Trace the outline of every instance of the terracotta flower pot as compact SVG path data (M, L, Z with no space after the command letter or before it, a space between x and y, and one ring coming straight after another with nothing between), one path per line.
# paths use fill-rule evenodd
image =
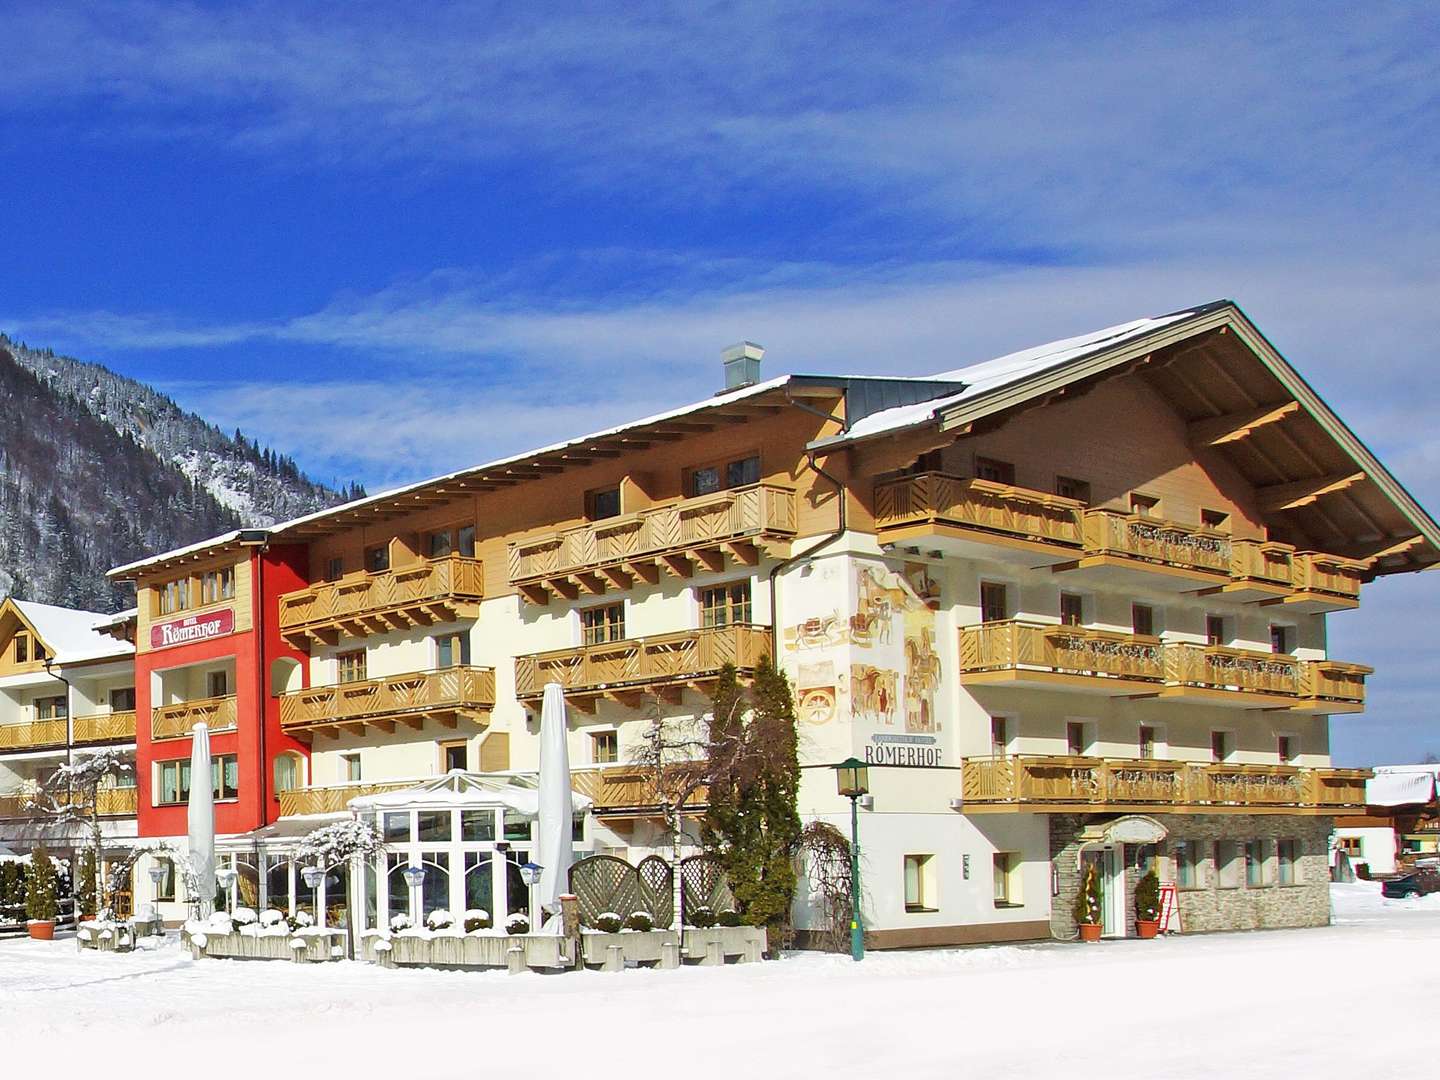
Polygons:
M1137 920L1136 924L1138 937L1142 939L1152 939L1156 937L1159 931L1159 924L1158 920Z
M1080 923L1079 928L1080 940L1086 942L1097 942L1101 939L1102 927L1099 923Z
M54 920L39 921L29 921L27 925L29 936L34 939L41 940L53 940L55 928Z
M97 917L95 914L82 914L78 917L80 922L86 922L95 921Z

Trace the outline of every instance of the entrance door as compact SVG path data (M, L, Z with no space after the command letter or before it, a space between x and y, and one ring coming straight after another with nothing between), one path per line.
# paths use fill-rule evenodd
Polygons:
M1124 863L1122 851L1116 848L1092 849L1083 852L1083 865L1086 870L1093 866L1098 872L1101 889L1102 935L1106 937L1124 936L1126 924L1124 916Z

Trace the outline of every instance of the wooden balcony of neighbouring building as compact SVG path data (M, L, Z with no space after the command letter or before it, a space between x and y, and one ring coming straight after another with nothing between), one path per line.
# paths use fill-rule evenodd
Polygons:
M638 582L657 584L662 575L687 579L697 572L719 572L729 563L753 567L762 556L787 554L796 530L795 492L789 488L761 483L668 503L558 531L542 533L508 545L508 580L529 603L546 604L553 595L566 599L631 588Z
M382 794L415 786L423 781L419 779L410 779L368 783L360 782L331 785L298 787L278 792L281 816L301 816L344 813L351 800L358 797Z
M153 741L190 737L196 723L205 722L211 733L234 730L237 725L237 711L235 695L198 699L156 707L151 710L151 733Z
M368 727L391 734L399 724L418 731L428 719L454 729L461 720L483 721L495 705L495 680L492 668L456 666L310 688L280 695L280 723L286 733L297 736L320 734L336 736L343 732L362 735Z
M313 640L334 646L342 635L358 637L476 617L483 594L483 566L480 560L452 554L378 572L354 572L334 581L318 583L280 597L280 631L292 643L302 648Z
M962 766L962 796L965 812L1029 811L1034 812L1275 813L1328 814L1351 812L1365 805L1365 783L1370 771L1255 764L1204 764L1159 760L1030 755L964 759Z
M1071 626L1014 620L1006 620L965 627L960 630L960 668L962 684L1057 688L1113 696L1150 697L1251 709L1272 709L1311 713L1346 713L1364 711L1366 666L1330 660L1308 661L1284 654L1178 642L1161 642L1158 638Z
M131 817L137 814L137 789L133 787L123 788L101 788L97 793L100 817ZM36 794L34 788L0 795L0 819L33 819L40 816L33 804ZM90 809L89 799L80 793L74 793L73 802L77 814L88 816ZM54 800L54 805L61 806L70 801L64 793L58 793Z
M116 742L129 742L135 740L136 714L133 710L76 716L69 726L69 735L73 745L89 745ZM40 749L65 746L67 739L67 721L61 717L23 723L0 725L0 750Z
M51 747L64 747L67 739L67 722L64 718L35 720L29 722L0 724L0 750L27 750Z
M586 712L595 712L597 699L610 699L632 708L648 692L677 703L684 688L704 689L728 662L748 676L771 648L770 628L751 624L734 624L560 649L517 657L515 661L517 699L534 704L542 697L545 684L556 681L564 688L567 702Z
M73 741L78 745L133 741L136 733L137 713L133 710L119 710L105 713L76 716L72 724Z

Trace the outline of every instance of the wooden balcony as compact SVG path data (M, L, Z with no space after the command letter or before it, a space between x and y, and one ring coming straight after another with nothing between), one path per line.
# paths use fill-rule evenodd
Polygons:
M281 597L279 618L282 635L301 648L313 640L335 645L342 634L355 637L476 617L483 594L483 567L481 561L452 554L376 573L356 572L332 582L319 583Z
M1055 572L1083 571L1087 580L1120 583L1132 579L1137 573L1146 576L1148 586L1185 592L1229 584L1232 556L1230 537L1216 531L1118 511L1093 509L1084 513L1084 555L1077 560L1054 567Z
M102 788L97 792L100 817L131 817L137 814L137 788ZM28 819L36 816L30 802L35 796L35 790L23 790L18 792L0 795L0 819ZM75 807L88 809L88 801L79 793L74 793ZM67 800L63 793L56 800L62 806Z
M1030 565L1073 558L1083 545L1083 503L1014 486L938 473L925 473L882 482L874 490L875 525L882 544L916 544L959 556L1017 559Z
M1212 591L1243 602L1261 602L1289 596L1293 590L1294 563L1295 551L1290 545L1273 542L1247 539L1233 539L1229 541L1230 559L1230 580Z
M545 605L553 595L568 599L631 588L638 580L656 585L661 575L687 579L698 571L719 572L729 562L753 567L762 555L785 555L796 530L795 492L772 484L757 484L661 505L559 531L543 533L508 546L508 579L528 602Z
M1352 713L1364 710L1365 677L1374 671L1366 666L1335 661L1302 661L1290 655L1195 644L1170 643L1165 646L1166 678L1160 697L1240 708L1284 709L1307 713Z
M538 703L546 683L559 682L565 689L568 702L583 711L594 712L596 699L607 698L632 708L647 690L676 702L685 687L699 688L716 677L727 662L733 664L744 673L750 673L772 647L769 628L750 624L736 624L550 651L515 658L516 694L521 701Z
M1310 769L1276 765L1203 764L1158 760L1025 755L990 758L966 758L962 765L962 794L966 812L1030 810L1044 812L1076 811L1099 812L1219 813L1223 812L1328 814L1364 807L1367 770Z
M627 817L652 816L658 812L658 804L648 775L643 769L627 766L614 766L572 772L572 786L575 791L590 798L593 803L593 812L600 817ZM691 794L685 801L686 812L703 810L707 804L707 795L703 788Z
M1370 568L1367 562L1314 552L1297 552L1292 562L1292 591L1281 600L1285 607L1303 613L1320 613L1352 609L1358 606L1362 577Z
M73 720L72 731L74 741L77 745L135 740L137 713L132 710L78 716Z
M0 750L36 749L50 747L62 747L66 744L67 734L67 721L62 718L0 725Z
M1326 660L1303 663L1301 673L1300 702L1292 707L1293 711L1329 714L1363 712L1365 705L1365 678L1375 670L1365 665Z
M1072 688L1081 691L1120 695L1154 692L1164 680L1164 650L1158 639L1068 626L1007 620L962 628L960 636L960 680L966 685L1004 683L1027 686Z
M455 728L461 719L478 720L489 713L495 702L494 669L460 666L305 689L279 696L281 728L291 735L308 735L316 732L336 736L343 731L362 735L368 726L392 733L399 724L418 731L428 719Z
M152 708L151 719L152 739L157 741L191 736L195 724L204 721L211 733L234 730L237 724L236 697L230 696L207 698Z
M424 781L417 779L366 783L359 783L297 788L280 792L278 796L281 816L335 814L345 812L351 799L358 797L381 794L414 786Z

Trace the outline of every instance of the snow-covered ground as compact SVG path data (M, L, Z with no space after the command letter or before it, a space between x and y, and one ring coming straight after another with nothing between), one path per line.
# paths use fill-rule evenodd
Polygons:
M75 952L73 942L0 941L0 1059L8 1076L32 1063L47 1074L152 1078L156 1075L408 1077L739 1077L1009 1077L1118 1078L1417 1075L1429 1070L1395 1033L1395 1018L1428 1010L1440 997L1440 896L1387 903L1373 883L1334 886L1335 924L1329 928L1076 945L1061 944L873 954L860 966L843 957L803 954L774 963L724 968L555 976L382 970L351 962L321 966L189 959L174 945L131 956Z

